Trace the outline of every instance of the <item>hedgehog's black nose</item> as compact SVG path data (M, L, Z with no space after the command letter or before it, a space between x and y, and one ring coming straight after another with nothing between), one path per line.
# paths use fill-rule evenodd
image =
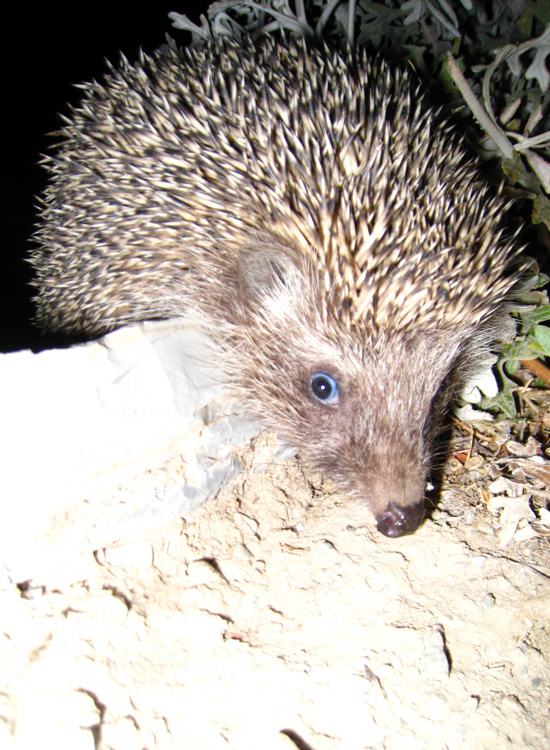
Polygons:
M423 501L413 505L402 506L392 503L390 503L382 515L378 517L377 524L377 529L383 534L389 537L398 537L409 534L414 533L424 519L425 511Z

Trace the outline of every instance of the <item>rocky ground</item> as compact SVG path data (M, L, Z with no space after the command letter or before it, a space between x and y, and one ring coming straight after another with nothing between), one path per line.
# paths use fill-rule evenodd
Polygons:
M503 540L503 511L489 510L482 491L460 473L474 458L458 448L449 471L454 478L433 517L415 535L391 541L376 533L367 509L327 491L320 480L305 475L297 458L258 473L251 469L272 456L270 438L261 436L245 457L247 469L231 488L199 510L119 545L99 550L47 579L17 586L5 579L0 591L0 747L15 750L47 746L62 750L219 750L296 750L498 750L502 748L548 748L550 741L550 631L550 552L544 534ZM481 486L493 478L481 476Z

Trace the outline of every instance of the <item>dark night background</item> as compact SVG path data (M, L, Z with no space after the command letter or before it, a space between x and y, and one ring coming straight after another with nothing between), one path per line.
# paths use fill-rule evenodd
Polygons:
M46 172L38 163L40 156L54 140L46 135L60 127L59 113L68 113L67 102L77 103L81 95L71 84L101 77L105 70L105 58L117 62L120 50L132 61L136 59L141 48L148 53L163 43L167 33L183 44L189 38L187 34L173 28L168 16L170 10L186 14L196 23L209 4L208 0L175 0L150 3L114 2L110 3L71 4L63 12L57 3L36 4L32 10L25 3L17 10L2 11L3 130L2 191L0 273L0 352L43 346L40 335L31 324L32 309L29 282L32 270L23 260L30 248L29 240L35 218L34 197L44 189Z

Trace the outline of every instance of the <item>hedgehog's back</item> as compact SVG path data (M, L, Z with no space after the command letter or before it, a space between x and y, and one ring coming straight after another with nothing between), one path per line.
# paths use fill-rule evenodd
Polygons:
M128 322L196 312L216 317L222 301L238 293L240 256L262 238L292 258L310 258L324 280L328 305L336 305L335 315L372 327L412 327L420 317L426 327L476 322L497 304L511 284L506 273L511 246L499 243L494 218L502 211L501 201L490 199L454 141L442 131L401 72L345 54L265 41L260 46L227 44L184 52L168 48L131 66L124 59L118 69L111 69L104 83L84 85L84 98L61 130L63 141L47 164L51 173L36 236L38 247L31 259L36 271L38 321L52 328L96 334Z

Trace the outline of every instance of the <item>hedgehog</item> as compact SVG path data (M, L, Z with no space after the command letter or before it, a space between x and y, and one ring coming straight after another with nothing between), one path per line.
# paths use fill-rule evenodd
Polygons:
M223 41L182 51L172 43L131 65L123 56L118 66L109 65L104 81L82 84L83 100L64 120L55 152L44 159L51 176L42 201L33 257L38 323L46 328L93 337L130 322L178 317L195 322L216 344L220 361L246 412L301 451L304 459L350 496L366 503L382 535L396 537L414 532L425 518L425 492L446 412L466 376L478 368L501 330L511 294L518 280L513 239L504 235L501 218L508 207L499 193L485 184L448 123L428 105L408 73L359 51L311 47L305 43L266 39L259 43Z

